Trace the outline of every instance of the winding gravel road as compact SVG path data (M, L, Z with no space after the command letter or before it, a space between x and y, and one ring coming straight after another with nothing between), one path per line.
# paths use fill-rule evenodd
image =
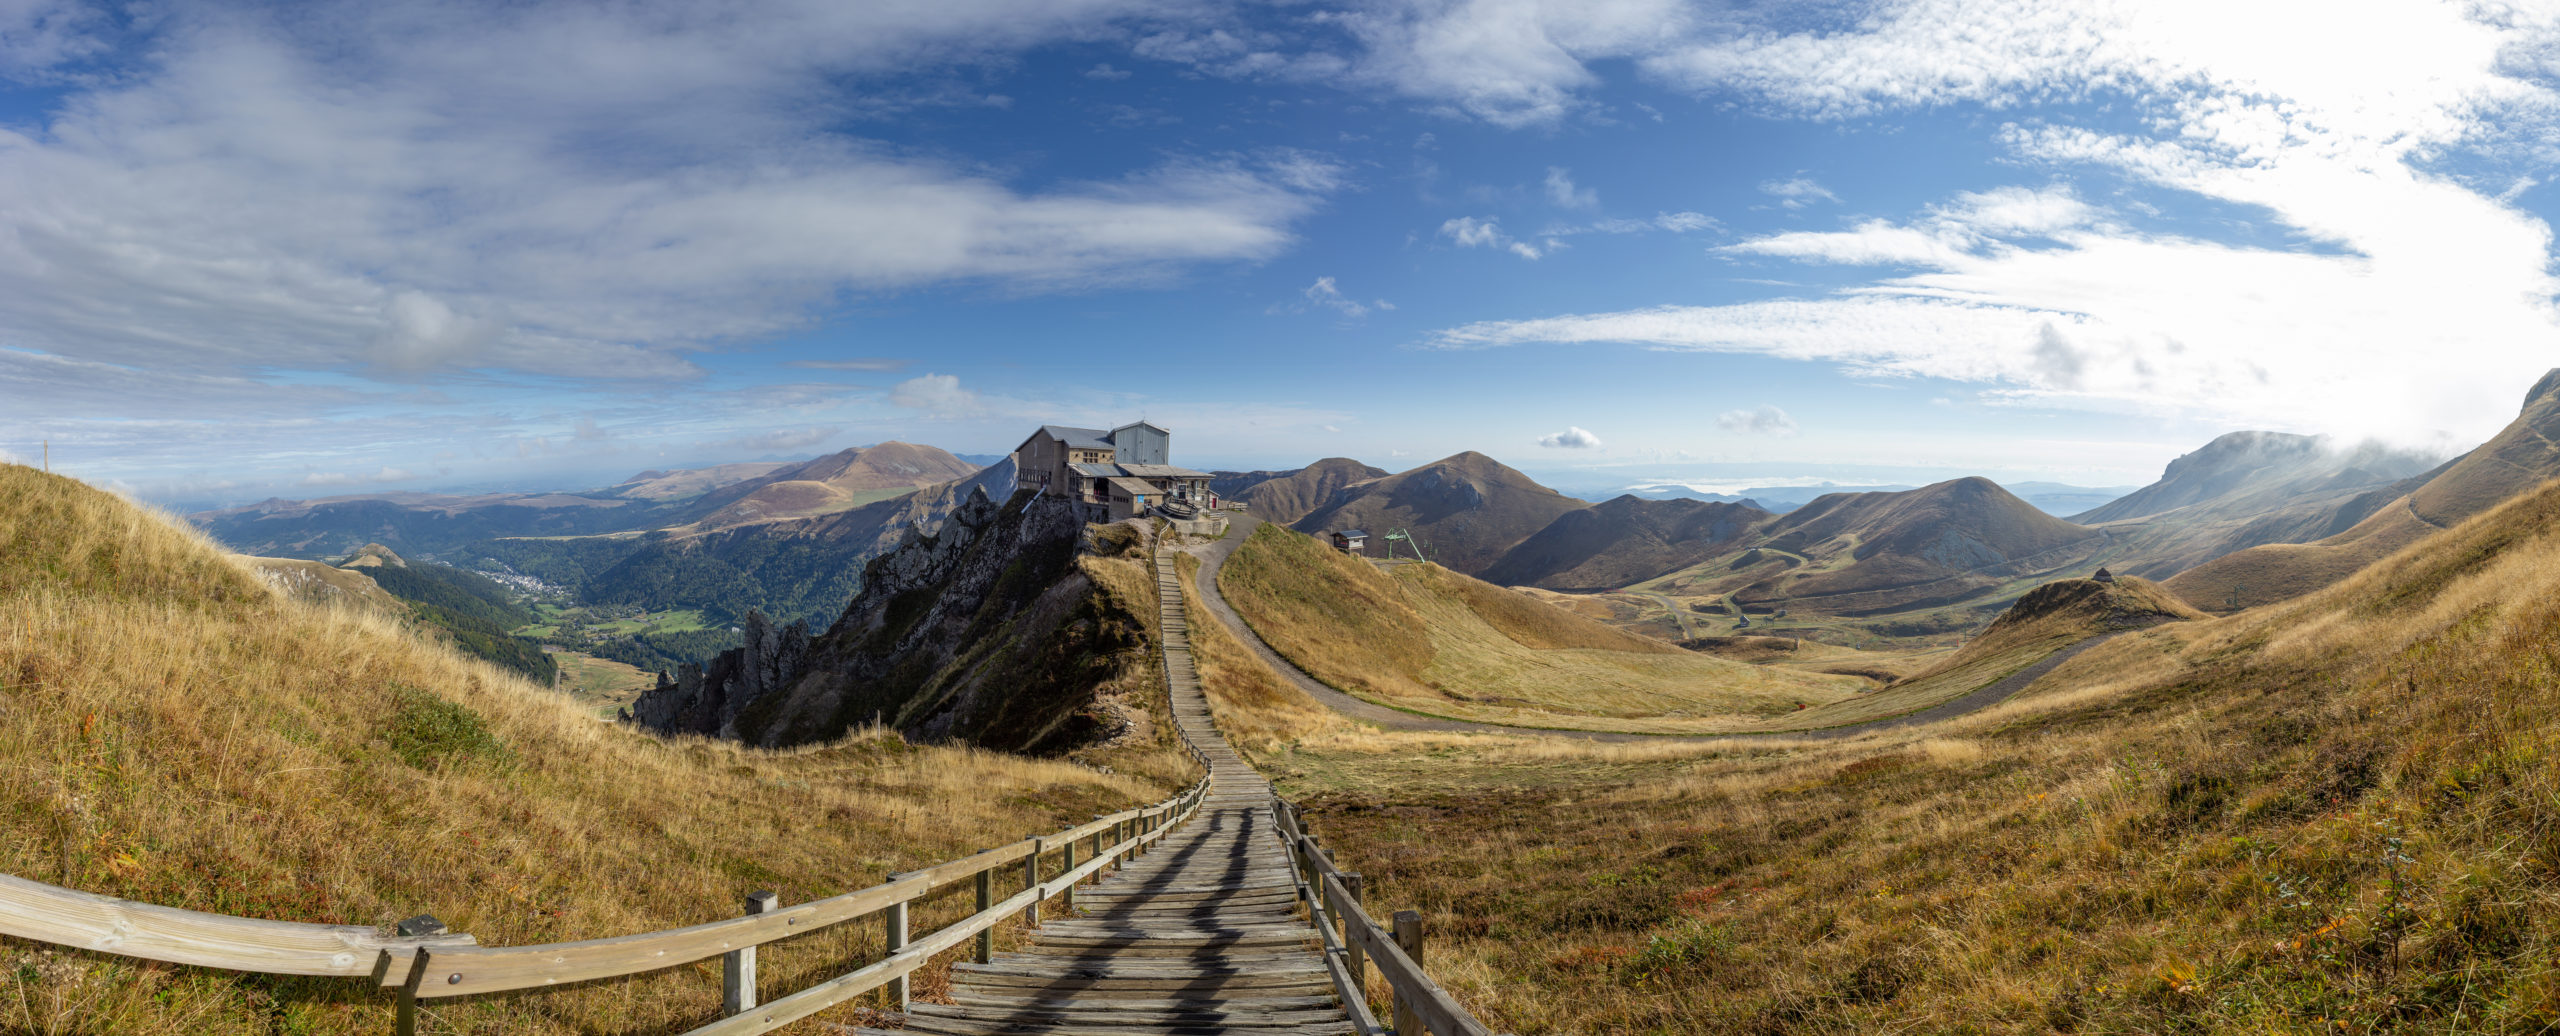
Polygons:
M1395 710L1346 694L1310 676L1273 650L1237 613L1218 590L1217 577L1225 562L1262 522L1259 518L1233 513L1230 532L1220 540L1187 549L1201 559L1194 588L1211 614L1278 674L1321 703L1351 718L1394 730L1511 734L1536 734L1608 742L1708 742L1750 738L1825 740L1929 724L1973 713L2007 699L2082 652L2128 631L2103 632L2065 647L2011 675L1958 698L1906 714L1819 730L1701 735L1650 734L1557 730L1435 718Z

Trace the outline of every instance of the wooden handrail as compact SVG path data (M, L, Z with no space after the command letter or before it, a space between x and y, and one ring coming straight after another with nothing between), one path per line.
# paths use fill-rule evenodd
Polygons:
M0 934L93 951L173 963L273 974L371 978L388 954L405 960L423 946L465 946L473 940L465 934L401 938L380 936L373 927L299 923L237 917L142 903L59 887L0 874Z
M1289 848L1293 875L1333 962L1353 945L1374 964L1393 990L1399 1022L1394 1036L1422 1036L1417 1032L1407 1032L1403 1019L1412 1018L1411 1026L1438 1036L1495 1036L1493 1032L1428 975L1396 935L1379 925L1345 883L1347 876L1304 828L1297 806L1274 794L1269 808L1279 833ZM1360 986L1365 976L1353 975L1343 997L1347 1003L1355 1003L1354 1024L1364 1035L1375 1027ZM1337 922L1342 928L1338 937L1332 928Z
M1078 883L1131 852L1165 837L1206 798L1208 776L1158 804L1115 812L1042 838L1026 839L956 860L893 875L879 885L807 903L687 927L600 939L510 947L481 947L466 933L385 938L370 927L297 923L238 917L139 903L0 874L0 934L88 950L166 962L257 973L365 978L400 991L402 1030L408 1031L415 1001L509 991L649 973L803 934L905 905L946 885L1131 825L1134 831L1062 873L892 952L886 960L696 1030L703 1033L760 1033L904 977L941 952Z

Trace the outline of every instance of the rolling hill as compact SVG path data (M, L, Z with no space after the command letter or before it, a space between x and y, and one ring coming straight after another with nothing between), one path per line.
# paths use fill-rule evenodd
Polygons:
M2487 442L2426 476L2393 485L2399 490L2346 530L2306 543L2274 543L2241 550L2189 569L2167 581L2172 590L2203 607L2231 611L2295 597L2338 581L2393 552L2449 528L2560 475L2560 448L2551 437L2560 434L2560 369L2553 370L2532 387L2517 418Z
M1290 525L1332 502L1337 495L1350 486L1387 476L1388 472L1347 458L1326 458L1299 469L1284 471L1215 472L1210 488L1223 499L1244 503L1248 512L1267 521Z
M1547 526L1562 514L1591 506L1548 488L1482 454L1469 451L1394 475L1349 485L1322 506L1289 525L1302 532L1360 528L1372 533L1371 550L1383 554L1384 546L1377 536L1396 528L1409 529L1425 544L1432 560L1459 572L1475 573L1493 564L1504 552Z
M1991 481L1973 476L1905 491L1827 495L1763 524L1751 536L1705 562L1635 586L1637 590L1695 596L1722 595L1746 612L1809 611L1831 616L1866 617L1996 599L2004 592L2024 592L2024 583L2069 570L2084 570L2107 542L2106 534L2060 520L2024 502Z
M1714 503L1688 499L1645 500L1629 494L1590 507L1566 512L1539 531L1508 550L1478 575L1486 581L1501 586L1528 585L1560 590L1598 590L1615 589L1697 564L1749 534L1772 515L1748 503Z
M689 500L719 488L767 475L782 468L791 466L790 462L740 462L693 469L642 471L610 488L606 492L625 498L661 502Z
M707 530L780 519L836 513L929 485L967 478L981 469L936 447L891 441L866 448L852 448L796 465L779 468L705 493L684 510L691 523Z
M971 491L983 488L991 498L1010 495L1016 477L1010 459L954 480L829 514L765 521L713 529L694 526L637 536L493 539L472 544L464 551L480 564L544 580L586 603L642 606L653 610L699 609L726 623L742 623L750 610L759 610L781 623L804 621L820 628L833 621L859 589L863 565L913 534L931 534Z
M1428 563L1383 564L1337 552L1307 536L1266 523L1256 528L1218 573L1221 593L1264 641L1312 676L1353 695L1398 709L1451 718L1569 729L1682 732L1746 729L1801 707L1852 698L1868 685L1855 677L1749 665L1684 650L1651 638L1630 634L1528 596Z

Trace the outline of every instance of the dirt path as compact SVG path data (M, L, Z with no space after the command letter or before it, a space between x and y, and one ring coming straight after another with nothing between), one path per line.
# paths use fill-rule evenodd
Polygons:
M1650 597L1667 610L1683 640L1695 640L1697 635L1691 625L1689 618L1681 607L1669 596L1657 593L1645 593L1641 596Z
M2102 633L2063 648L2009 676L1953 700L1905 714L1836 727L1813 730L1697 735L1651 734L1561 730L1453 720L1422 716L1388 708L1344 693L1303 672L1264 642L1229 604L1218 589L1217 577L1225 562L1262 522L1258 518L1235 514L1231 531L1220 540L1185 549L1202 559L1193 588L1210 613L1275 672L1318 701L1344 715L1392 730L1546 735L1606 742L1670 741L1675 742L1708 742L1743 738L1834 739L1937 722L1982 710L2015 694L2075 656L2126 631Z

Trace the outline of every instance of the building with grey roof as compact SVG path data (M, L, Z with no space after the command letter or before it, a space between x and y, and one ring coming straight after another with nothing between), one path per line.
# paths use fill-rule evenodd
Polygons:
M1106 430L1043 424L1014 451L1019 488L1035 490L1045 495L1107 508L1113 520L1144 513L1150 506L1177 501L1197 507L1215 507L1217 502L1209 490L1210 473L1169 464L1170 431L1143 421Z

